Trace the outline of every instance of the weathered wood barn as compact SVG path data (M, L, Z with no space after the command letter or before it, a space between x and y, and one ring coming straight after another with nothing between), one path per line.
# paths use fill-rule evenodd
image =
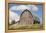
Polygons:
M21 25L26 24L33 24L34 21L32 13L28 10L26 10L28 9L24 10L20 16L20 24L23 24Z

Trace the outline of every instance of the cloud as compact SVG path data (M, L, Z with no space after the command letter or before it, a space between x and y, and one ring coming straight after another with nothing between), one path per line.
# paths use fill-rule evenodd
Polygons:
M18 6L14 6L9 9L12 10L21 10L22 11L26 9L30 10L32 8L30 8L25 5L20 5Z
M22 11L26 9L34 11L37 11L38 9L38 7L34 5L21 5L17 6L13 6L9 9L12 10L21 10Z
M18 20L19 22L20 16L18 14L11 11L9 11L9 22L11 25L11 21L14 20L17 22Z
M32 5L32 9L33 11L37 11L39 9L34 5Z
M38 9L39 8L35 5L28 5L29 9L30 7L32 11L37 11Z

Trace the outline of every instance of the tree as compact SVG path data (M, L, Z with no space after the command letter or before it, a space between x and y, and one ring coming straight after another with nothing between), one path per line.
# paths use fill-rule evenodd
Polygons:
M34 24L40 24L40 19L36 16L34 16Z

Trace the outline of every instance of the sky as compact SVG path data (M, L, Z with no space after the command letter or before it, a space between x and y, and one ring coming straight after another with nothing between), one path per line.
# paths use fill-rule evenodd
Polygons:
M16 15L14 15L18 17L20 16L22 12L26 9L30 10L33 15L38 17L42 23L42 5L38 5L26 4L9 4L9 11L14 12L12 13L18 14ZM10 15L11 15L11 14L10 13ZM20 15L18 16L17 15L18 15Z

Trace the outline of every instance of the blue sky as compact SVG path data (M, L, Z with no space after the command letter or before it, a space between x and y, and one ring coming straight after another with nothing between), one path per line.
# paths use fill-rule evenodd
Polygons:
M32 12L32 14L37 15L42 20L42 5L34 5L33 6L31 4L28 4L28 5L27 4L9 4L9 10L11 10L13 12L17 13L19 16L23 11L22 10L24 10L26 8L27 9L29 9ZM16 9L17 8L17 9ZM24 9L23 8L24 8ZM36 9L35 9L36 8ZM21 9L22 9L22 10Z

